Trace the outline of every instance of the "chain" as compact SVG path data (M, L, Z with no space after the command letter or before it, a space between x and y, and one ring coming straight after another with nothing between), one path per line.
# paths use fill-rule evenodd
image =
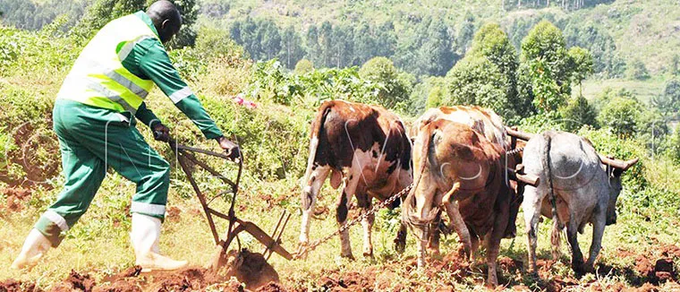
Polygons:
M314 250L319 246L327 242L335 236L347 230L351 227L357 224L371 215L375 213L379 210L389 205L390 205L403 195L409 192L413 188L413 183L399 192L390 197L386 200L379 203L375 205L369 210L354 218L348 221L339 228L337 232L334 232L311 244L303 246L300 249L293 257L295 259L299 259L308 253Z
M523 151L524 149L524 147L519 147L521 148L517 148L510 151L506 151L506 155L507 155L511 156Z

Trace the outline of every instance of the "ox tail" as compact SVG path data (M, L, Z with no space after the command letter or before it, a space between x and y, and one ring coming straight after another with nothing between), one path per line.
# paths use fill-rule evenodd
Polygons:
M547 132L543 135L545 140L543 165L545 170L547 171L546 176L549 197L551 204L553 227L551 234L551 240L553 257L556 261L559 257L560 243L561 245L560 233L562 228L559 219L557 211L557 199L554 190L552 170L552 164L550 152L551 150L552 134L551 132Z
M306 183L312 173L317 151L318 150L319 140L322 133L327 116L331 112L332 108L332 103L324 103L318 111L314 121L312 122L311 129L311 136L309 152L308 161L306 170L304 178Z

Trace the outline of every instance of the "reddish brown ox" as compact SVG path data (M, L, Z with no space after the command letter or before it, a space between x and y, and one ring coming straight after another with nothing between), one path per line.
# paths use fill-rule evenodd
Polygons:
M417 137L418 130L425 125L437 120L442 119L467 125L477 132L486 137L488 141L494 143L502 149L509 151L517 145L512 145L506 133L506 129L501 118L493 110L476 106L444 106L444 107L428 109L422 116L418 118L411 129L410 133L411 137ZM516 227L515 223L522 197L523 184L512 180L504 172L503 176L505 184L510 188L512 199L512 204L510 210L511 215L504 238L514 238L516 234ZM516 161L521 161L521 151L512 155L506 155L502 156L502 163L506 168L515 169ZM428 248L432 253L439 253L438 241L438 231L436 230L431 235ZM461 239L467 251L469 251L471 243L465 239L469 238L464 225L458 234L462 234Z
M477 248L482 238L487 252L488 273L487 284L497 286L496 265L500 242L509 224L511 198L508 186L502 181L505 171L500 160L504 150L467 125L443 119L439 119L425 124L420 130L415 142L413 154L415 175L415 186L405 201L402 211L403 222L411 227L419 240L418 251L418 267L424 267L428 233L434 229L435 218L442 208L446 211L461 239L465 240L461 230L467 226L472 244L472 254ZM457 200L459 207L454 204Z
M344 182L344 187L337 204L336 221L341 225L346 222L348 215L348 208L352 195L356 196L363 213L370 208L372 199L384 200L413 183L410 167L411 145L403 124L398 117L379 106L373 106L336 100L323 103L319 109L311 127L310 153L306 172L303 182L302 202L301 206L303 211L300 239L301 246L307 244L309 239L310 220L319 190L330 173L330 185L336 189ZM375 216L370 216L362 222L364 230L364 241L363 252L364 256L372 256L371 231ZM352 258L348 230L340 233L342 256ZM406 232L403 225L397 237L397 249L404 249Z

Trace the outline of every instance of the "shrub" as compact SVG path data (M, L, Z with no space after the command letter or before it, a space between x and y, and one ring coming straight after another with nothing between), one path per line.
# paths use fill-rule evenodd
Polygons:
M313 66L312 62L306 59L302 59L296 63L295 68L294 70L296 74L305 74L310 72L314 70L314 66Z

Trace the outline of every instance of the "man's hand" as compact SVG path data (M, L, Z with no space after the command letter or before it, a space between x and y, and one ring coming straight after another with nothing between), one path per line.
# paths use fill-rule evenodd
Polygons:
M241 157L240 153L240 149L238 145L222 136L222 137L217 138L217 140L221 148L225 150L228 156L233 160L234 160Z
M170 137L170 129L161 123L155 123L152 128L154 139L158 141L168 142Z

